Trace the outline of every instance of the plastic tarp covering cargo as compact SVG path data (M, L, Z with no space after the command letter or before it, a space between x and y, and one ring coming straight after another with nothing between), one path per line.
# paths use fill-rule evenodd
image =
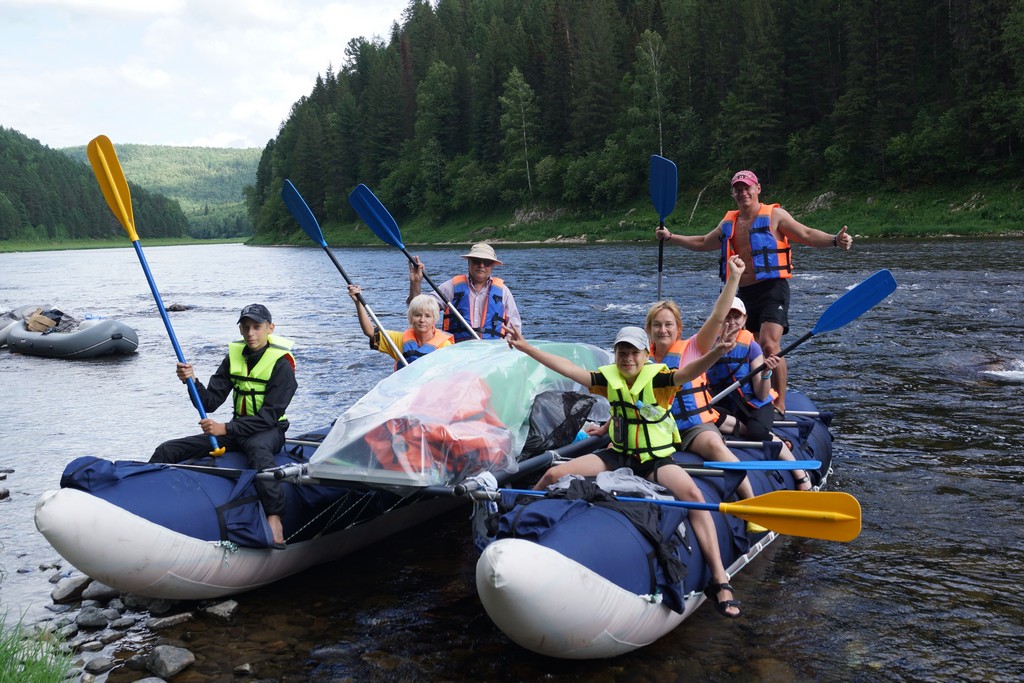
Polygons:
M482 471L515 473L516 459L526 441L533 398L548 390L582 391L586 389L499 341L468 341L433 352L387 377L340 416L310 461L308 472L312 477L382 485L409 486L450 485ZM533 342L537 347L592 370L610 362L611 356L605 351L589 344Z

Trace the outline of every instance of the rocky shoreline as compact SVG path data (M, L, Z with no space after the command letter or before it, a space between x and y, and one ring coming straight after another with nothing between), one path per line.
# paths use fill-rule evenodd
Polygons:
M56 570L50 580L55 585L51 593L53 604L46 608L54 614L35 625L36 637L56 643L61 650L72 657L73 665L66 678L86 683L157 682L174 678L194 664L197 659L178 628L200 619L220 626L233 621L240 604L232 599L196 603L148 598L124 593L72 570L63 570L60 561L39 565L41 571ZM245 662L233 667L232 676L253 676L257 669L256 663ZM188 681L205 681L222 680L221 672L212 676L190 675Z

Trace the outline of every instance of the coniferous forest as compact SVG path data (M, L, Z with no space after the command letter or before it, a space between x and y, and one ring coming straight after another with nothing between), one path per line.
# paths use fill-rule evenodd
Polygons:
M322 223L355 221L346 196L357 183L367 183L396 216L425 215L441 220L460 212L506 207L613 207L646 194L648 156L659 153L678 163L681 190L722 183L738 168L754 168L763 181L826 190L912 189L1021 175L1024 165L1024 3L1000 0L535 0L412 0L387 39L352 39L337 70L328 65L264 149L253 187L247 189L248 210L258 235L270 240L295 230L279 197L282 179L291 178Z
M0 127L0 240L20 240L28 242L63 240L102 239L125 236L125 231L114 216L98 188L95 175L89 166L45 146L16 131ZM152 237L184 237L188 222L178 203L162 195L148 192L129 180L134 216L137 226L145 226L145 235Z

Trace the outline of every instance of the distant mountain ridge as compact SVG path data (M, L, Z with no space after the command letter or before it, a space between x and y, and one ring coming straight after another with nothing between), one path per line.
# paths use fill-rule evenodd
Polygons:
M189 233L196 238L251 236L253 229L246 212L244 197L244 187L254 184L257 167L262 150L255 148L230 148L184 147L115 143L115 149L127 178L140 186L178 201L190 224ZM73 158L88 164L85 146L76 146L58 150Z

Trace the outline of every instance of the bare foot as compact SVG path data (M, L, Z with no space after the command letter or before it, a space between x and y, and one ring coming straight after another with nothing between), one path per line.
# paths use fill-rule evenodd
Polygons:
M285 543L282 521L280 515L268 515L267 520L272 532L274 544L281 544Z

